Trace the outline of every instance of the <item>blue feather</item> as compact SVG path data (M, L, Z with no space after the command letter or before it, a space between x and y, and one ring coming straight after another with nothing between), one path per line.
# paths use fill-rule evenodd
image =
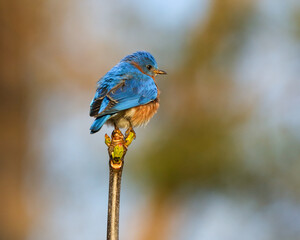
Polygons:
M99 131L105 122L113 115L123 111L134 107L146 104L158 98L158 90L154 78L157 74L154 70L159 70L156 62L154 58L149 52L139 51L125 57L98 81L96 93L93 100L90 105L90 116L97 117L90 129L92 134Z
M103 116L109 114L113 114L118 112L124 110L141 105L151 102L157 98L157 88L152 78L146 75L140 74L140 77L135 77L129 80L126 80L123 86L118 88L114 91L108 94L110 98L115 100L117 102L113 106L107 109L102 107L102 104L100 109L105 109L99 112L99 116Z
M106 108L109 103L109 99L106 97L105 96L102 102L98 113L100 113Z
M92 134L98 132L106 121L112 116L110 115L106 115L101 117L96 118L91 127L90 128L90 133Z

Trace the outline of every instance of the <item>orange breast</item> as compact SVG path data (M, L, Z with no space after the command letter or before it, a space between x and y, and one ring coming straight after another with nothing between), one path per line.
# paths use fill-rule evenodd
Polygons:
M156 100L147 104L139 106L133 108L134 112L134 113L131 118L131 123L134 127L137 126L143 125L148 123L148 122L153 116L157 111L159 107L159 102L157 98Z

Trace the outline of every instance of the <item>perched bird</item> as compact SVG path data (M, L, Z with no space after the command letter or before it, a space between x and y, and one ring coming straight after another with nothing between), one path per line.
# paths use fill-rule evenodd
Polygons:
M150 53L143 51L139 51L125 57L98 81L97 88L95 96L90 105L90 116L95 117L96 118L90 128L90 133L92 134L98 132L105 123L112 125L114 125L115 129L123 128L127 128L126 135L130 132L134 132L133 127L144 125L150 120L157 111L159 104L159 91L154 77L158 74L166 74L166 72L158 69L157 64L154 58Z

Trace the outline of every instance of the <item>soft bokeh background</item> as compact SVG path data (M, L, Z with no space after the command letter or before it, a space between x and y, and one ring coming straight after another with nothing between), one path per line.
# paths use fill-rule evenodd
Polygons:
M296 0L201 0L153 1L39 0L17 0L13 1L0 1L0 63L1 130L0 195L0 239L7 240L88 240L105 239L108 184L108 165L106 148L104 144L104 133L110 133L113 129L105 127L98 134L89 135L89 127L93 120L89 116L89 104L95 92L96 81L124 56L138 50L149 50L155 57L160 67L170 74L157 80L161 93L161 108L146 128L137 129L137 137L126 157L122 186L120 222L120 235L122 240L186 240L250 239L263 240L298 240L300 236L300 46L300 3Z

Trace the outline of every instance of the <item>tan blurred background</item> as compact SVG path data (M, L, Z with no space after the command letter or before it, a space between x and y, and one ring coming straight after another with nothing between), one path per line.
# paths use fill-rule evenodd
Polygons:
M0 240L88 240L105 239L108 183L107 153L104 143L104 134L112 132L111 128L104 127L98 134L89 135L89 127L93 120L89 116L89 104L93 97L97 80L102 76L124 56L138 50L149 50L155 57L160 67L170 74L157 80L162 93L159 112L146 128L137 129L137 138L127 155L123 177L121 201L120 238L130 240L215 240L219 239L296 240L300 238L300 70L300 3L295 0L280 1L266 0L210 0L146 1L131 0L99 1L17 0L13 1L0 1L0 49L1 145L0 178Z

